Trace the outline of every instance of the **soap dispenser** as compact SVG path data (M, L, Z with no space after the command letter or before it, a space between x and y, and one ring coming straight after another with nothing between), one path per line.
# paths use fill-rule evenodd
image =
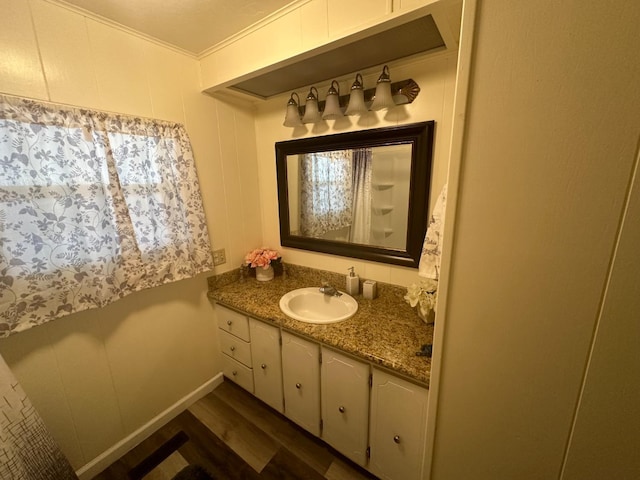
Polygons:
M355 295L359 294L360 282L359 276L356 275L354 271L354 267L349 267L350 272L346 279L346 290L349 295Z

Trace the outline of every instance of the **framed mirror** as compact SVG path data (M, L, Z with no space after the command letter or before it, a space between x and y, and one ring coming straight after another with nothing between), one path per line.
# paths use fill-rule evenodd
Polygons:
M427 225L434 128L434 121L285 141L275 143L281 242L283 246L417 268Z

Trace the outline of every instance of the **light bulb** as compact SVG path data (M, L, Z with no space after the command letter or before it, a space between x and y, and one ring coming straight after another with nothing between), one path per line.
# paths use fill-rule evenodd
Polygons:
M354 82L351 87L349 100L347 108L345 112L346 115L361 115L367 112L367 108L364 99L364 93L362 81L362 76L358 73Z
M340 107L339 96L339 86L338 82L334 80L331 85L327 93L325 104L324 112L322 116L323 119L332 119L344 116ZM334 88L334 82L338 89Z
M319 110L317 97L318 93L316 87L311 87L310 91L307 97L306 96L305 111L302 120L303 123L316 123L322 119L321 113ZM315 90L315 96L313 91Z
M382 73L378 79L375 94L375 96L371 105L371 110L381 110L391 108L395 106L391 92L391 84L388 66L385 65Z
M294 127L303 125L301 121L298 107L299 97L296 92L293 92L287 104L285 119L283 125L287 127ZM298 101L294 100L294 95L297 97Z

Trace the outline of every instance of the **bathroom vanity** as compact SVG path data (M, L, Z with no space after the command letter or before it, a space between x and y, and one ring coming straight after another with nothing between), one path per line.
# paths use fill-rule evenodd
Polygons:
M381 284L378 298L369 301L356 294L359 310L353 317L338 323L319 325L304 323L288 317L280 311L278 303L281 296L294 289L330 282L343 291L344 276L296 266L288 266L286 278L278 277L268 282L258 282L254 279L239 280L228 273L210 280L210 298L215 301L224 375L303 428L324 441L353 461L382 479L399 480L421 479L426 428L430 358L415 355L423 344L432 342L433 327L425 324L404 301L405 288Z

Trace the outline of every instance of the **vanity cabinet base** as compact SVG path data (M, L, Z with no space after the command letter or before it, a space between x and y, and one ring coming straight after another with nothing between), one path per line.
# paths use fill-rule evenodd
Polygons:
M279 327L220 306L217 309L223 373L226 377L315 436L320 438L348 458L383 480L421 480L426 432L428 389L394 375L367 362L284 330Z

